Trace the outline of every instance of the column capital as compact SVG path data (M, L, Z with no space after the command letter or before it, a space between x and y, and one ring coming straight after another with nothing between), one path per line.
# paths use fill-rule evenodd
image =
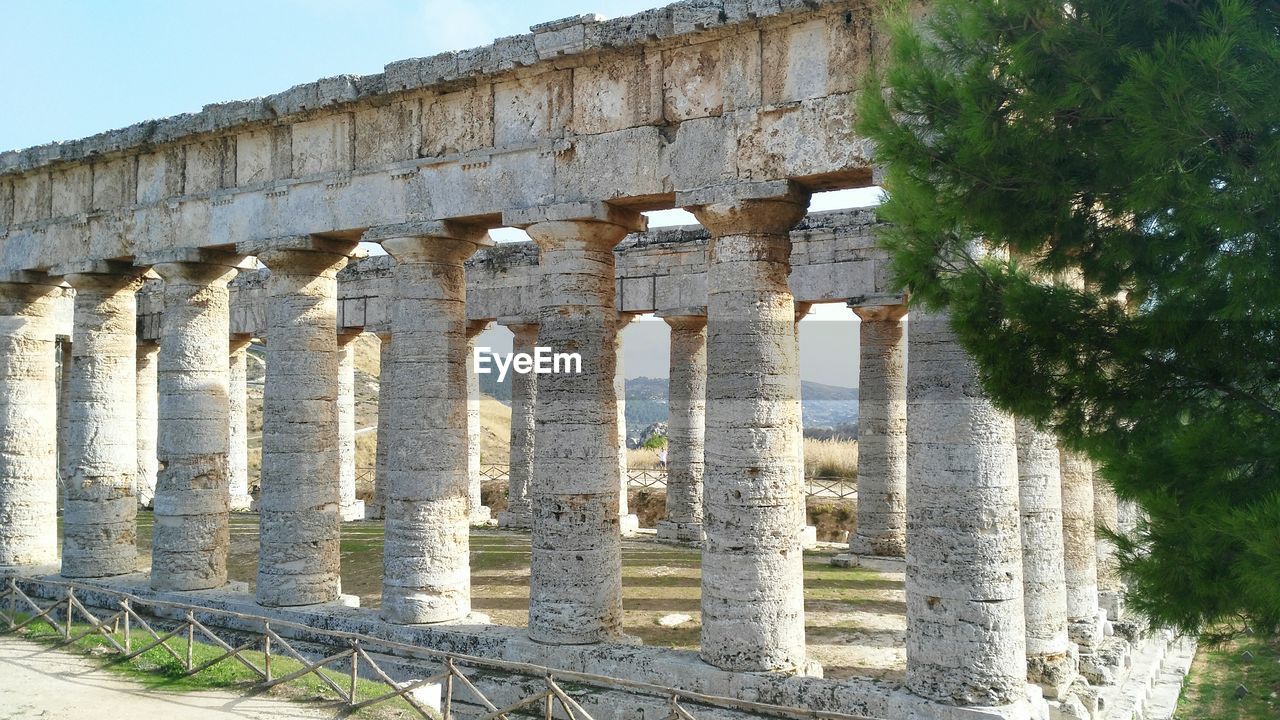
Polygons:
M45 272L18 270L2 270L0 274L0 284L9 285L19 285L46 286L52 288L59 288L64 286L63 280L59 277Z
M908 308L904 303L895 305L849 306L852 311L863 321L867 322L886 321L895 321L900 320L908 315Z
M340 347L346 345L356 340L363 335L363 329L343 328L339 328L336 335L337 343Z
M466 322L465 328L466 336L469 341L493 326L494 321L489 319L483 319L481 320L470 320Z
M232 270L252 269L253 265L248 255L239 253L203 248L172 248L153 252L145 253L136 257L133 264L142 268L167 264L190 264L216 266Z
M552 222L586 222L610 224L625 228L629 232L642 232L647 229L647 219L638 212L601 201L550 204L531 208L504 211L502 216L504 225L523 228L538 224Z
M241 254L255 256L271 270L294 269L299 271L320 274L328 270L336 271L343 260L357 255L358 241L345 240L307 235L294 235L240 242L236 246L236 251Z
M791 181L768 182L722 185L677 193L677 205L689 209L713 237L741 234L786 234L807 214L810 192Z
M226 285L235 278L238 271L235 267L219 264L210 264L195 262L179 261L175 262L162 262L152 265L151 269L167 284L183 282L202 285Z
M430 220L404 223L374 227L365 232L362 239L366 242L378 242L399 263L412 263L461 261L472 255L478 248L494 245L485 227L449 220Z
M698 330L706 326L707 319L705 306L660 311L655 314L664 321L674 330Z
M141 286L146 269L137 267L125 262L115 261L86 260L64 264L53 268L49 273L61 276L64 281L74 289L97 287L123 290L132 284L135 290Z

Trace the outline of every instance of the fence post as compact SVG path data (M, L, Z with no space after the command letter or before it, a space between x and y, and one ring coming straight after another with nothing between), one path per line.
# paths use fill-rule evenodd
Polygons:
M188 673L193 668L193 655L194 633L193 614L189 609L186 614L187 633L186 665L185 669Z
M131 640L131 619L129 598L126 598L121 601L121 605L124 610L124 639L126 654L132 653Z
M356 703L356 693L358 673L358 664L359 640L352 640L351 666L350 681L349 700L348 705L353 707Z
M67 584L66 591L66 617L64 635L64 640L70 640L71 636L72 619L72 604L71 600L73 596L73 587Z
M445 686L445 695L443 705L443 714L444 720L451 720L452 716L451 707L452 709L452 699L454 680L454 667L452 658L446 658L445 664L447 671Z
M263 621L264 652L264 659L265 681L269 683L272 679L271 654L271 643L270 626L269 622Z

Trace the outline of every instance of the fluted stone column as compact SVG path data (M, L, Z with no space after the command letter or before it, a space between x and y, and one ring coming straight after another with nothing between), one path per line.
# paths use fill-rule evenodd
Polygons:
M394 397L394 414L379 421L386 426L388 472L384 479L385 545L381 617L395 623L434 623L464 618L470 611L468 425L466 294L463 262L480 246L490 243L484 229L450 223L429 222L376 228L365 235L367 241L379 241L395 259L394 276L396 295L392 311L391 377L382 397Z
M531 639L549 644L587 644L619 637L622 628L621 547L619 520L619 471L614 347L616 314L613 246L629 232L643 230L646 222L640 214L599 203L581 203L504 213L504 224L525 227L540 249L540 322L538 343L556 353L580 353L582 373L552 372L537 379L534 482L530 491L533 512L529 632Z
M972 361L957 342L946 314L913 310L908 364L906 605L907 609L907 686L916 693L939 702L963 706L1003 706L1025 700L1027 668L1017 459L1013 418L998 411L982 393Z
M391 469L388 464L388 456L391 440L390 425L394 416L392 408L393 396L390 390L392 386L393 356L393 341L390 332L378 332L379 342L379 391L376 439L373 506L365 512L369 518L385 518L386 490Z
M466 324L466 349L465 362L467 377L467 458L468 502L470 521L474 524L487 524L491 518L491 509L483 505L481 496L482 484L482 431L480 415L481 394L479 384L479 378L473 361L475 350L475 340L478 335L492 326L492 321L471 321Z
M226 559L229 546L229 489L227 473L229 438L228 368L229 340L229 294L227 283L234 277L236 257L217 263L167 261L154 264L154 269L163 279L164 306L158 376L159 408L158 455L162 466L157 479L151 577L151 586L158 590L195 590L221 587L227 580Z
M623 537L631 537L636 535L639 528L638 516L629 512L629 473L628 440L626 420L626 393L623 346L623 330L636 317L631 314L619 313L616 321L614 343L615 368L614 385L617 421L619 476L620 483L619 498L620 531Z
M336 400L338 461L339 465L339 497L341 517L345 522L364 519L364 504L356 498L356 419L355 396L355 344L361 332L344 332L337 335L338 387Z
M229 508L233 511L245 511L250 509L252 499L249 493L248 462L247 399L247 366L248 350L252 339L246 335L234 335L229 338L228 379L229 442L227 466L229 493Z
M264 399L261 493L259 497L260 545L256 591L257 601L264 606L297 606L337 600L340 590L340 516L336 402L338 379L336 335L336 275L357 243L302 236L244 245L241 251L254 254L271 270L267 283L268 318Z
M136 364L136 291L140 285L137 270L120 268L118 272L71 272L63 277L76 290L73 333L71 385L68 412L68 456L63 483L66 495L63 520L62 575L71 578L105 577L135 572L137 563L135 482L137 467Z
M1104 620L1101 616L1098 595L1093 469L1091 461L1082 454L1063 449L1060 453L1064 547L1064 564L1070 639L1079 646L1082 654L1094 651L1103 638Z
M1077 675L1076 648L1068 639L1067 599L1063 553L1062 508L1060 461L1056 440L1052 434L1038 430L1033 423L1024 419L1015 419L1017 449L1020 512L1023 565L1024 612L1026 626L1027 679L1043 688L1047 697L1062 698Z
M55 299L61 295L55 280L33 274L10 273L0 277L0 568L47 565L57 562L57 389L54 324Z
M704 464L705 406L707 368L706 331L707 321L704 308L700 314L666 315L663 319L670 325L668 451L666 495L666 518L657 524L657 534L660 539L701 543L703 536L703 507L702 503Z
M852 308L861 320L859 333L860 345L858 438L857 521L854 535L850 539L850 552L857 555L903 558L906 554L906 427L907 400L905 318L907 309L903 304Z
M800 384L794 301L789 288L790 230L805 214L808 195L785 185L770 184L765 197L717 194L704 199L693 193L686 204L712 235L708 251L707 364L703 544L701 590L701 658L720 668L738 671L796 670L805 667L802 536L805 524L805 496L799 444Z
M511 374L511 402L512 418L510 436L510 453L509 457L507 511L498 514L499 526L530 529L532 523L531 488L533 481L533 472L535 433L535 406L538 378L537 374L531 372ZM538 324L525 322L504 323L513 334L513 352L533 355L538 342Z
M136 396L137 418L137 497L140 508L149 508L153 506L158 471L157 448L158 424L158 382L157 378L159 343L152 341L142 341L137 346L136 370L137 386Z
M1097 567L1100 605L1107 613L1109 620L1120 620L1124 614L1124 585L1118 569L1115 544L1101 531L1116 532L1120 529L1120 503L1110 483L1095 471L1094 480L1094 511L1096 527L1099 532L1096 539Z

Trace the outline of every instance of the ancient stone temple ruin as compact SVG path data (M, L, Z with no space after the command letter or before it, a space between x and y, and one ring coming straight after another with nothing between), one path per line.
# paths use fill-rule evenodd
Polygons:
M935 719L1139 716L1170 639L1124 615L1117 582L1093 530L1125 516L1096 482L1088 460L1058 451L1054 439L989 404L943 316L910 313L876 244L869 211L806 215L811 193L874 184L872 148L853 131L852 93L879 47L873 7L849 0L692 0L610 21L589 14L548 23L474 50L390 63L381 75L329 77L276 94L0 157L0 567L14 575L56 574L149 594L352 628L420 644L851 716ZM821 302L845 302L861 319L859 522L842 562L906 572L906 681L828 680L805 654L797 310ZM671 469L662 539L702 544L701 637L697 652L637 646L621 635L621 536L630 533L618 423L618 333L633 316L654 312L671 325ZM517 349L539 345L581 353L582 373L516 376L509 507L498 522L533 535L528 628L485 626L471 612L468 523L485 512L476 493L478 448L468 356L476 333L495 321L513 330ZM228 512L246 507L245 353L251 338L266 345L258 579L254 595L227 590ZM354 497L351 338L373 332L383 341L377 507L362 509ZM386 518L385 562L381 609L348 608L339 588L339 524L369 512ZM151 573L136 575L135 517L140 500L155 509ZM703 228L647 231L643 211L688 208ZM663 717L615 698L595 709L599 717ZM523 227L534 243L492 246L490 228ZM357 260L359 242L379 243L388 255ZM59 482L65 491L60 538L56 514Z

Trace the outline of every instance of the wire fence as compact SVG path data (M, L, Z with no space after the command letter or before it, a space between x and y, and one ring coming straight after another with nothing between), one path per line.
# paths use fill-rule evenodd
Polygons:
M341 715L384 703L401 701L423 718L450 720L458 716L497 720L511 716L577 720L594 720L578 699L612 690L657 699L670 711L663 720L698 720L698 712L729 710L759 717L799 720L873 720L863 716L792 707L714 696L644 682L444 651L239 612L147 598L104 587L47 579L8 577L0 588L0 633L14 633L37 624L53 628L63 646L97 635L116 652L109 662L121 664L158 648L180 665L183 676L193 676L229 661L249 669L253 689L261 690L313 677L342 707ZM531 681L532 691L523 690L500 707L477 684L478 674L495 673ZM376 655L410 659L435 670L423 678L397 682ZM308 643L325 646L318 659L284 637L288 630L304 631ZM414 692L432 685L439 690L438 700L425 701ZM215 657L198 660L194 650L201 644L214 647ZM92 610L81 598L91 598Z

